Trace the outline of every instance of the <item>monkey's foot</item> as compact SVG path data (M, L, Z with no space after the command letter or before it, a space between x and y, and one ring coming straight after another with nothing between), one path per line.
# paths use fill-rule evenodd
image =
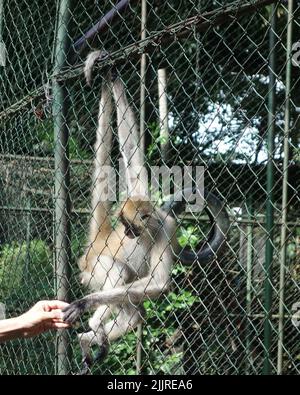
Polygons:
M62 310L63 314L63 321L68 323L70 324L74 324L79 318L85 312L87 308L87 304L86 300L82 299L81 300L75 301L73 302Z
M102 362L107 356L108 355L109 347L108 343L103 343L105 344L100 345L99 350L97 353L95 358L94 361L96 363Z
M82 367L78 375L87 375L91 374L91 369L90 371L92 364L93 366L93 358L89 356L85 357L82 362Z
M109 348L108 344L104 344L99 347L99 350L94 358L90 355L86 356L83 360L82 363L82 367L78 375L87 375L91 374L91 367L96 363L102 362L106 357L108 354Z

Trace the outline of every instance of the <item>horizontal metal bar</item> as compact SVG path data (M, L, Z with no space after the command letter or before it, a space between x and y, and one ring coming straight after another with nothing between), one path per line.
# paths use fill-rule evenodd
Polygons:
M34 161L37 161L42 162L40 161L49 162L54 162L54 156L52 157L47 156L43 157L30 156L22 155L4 154L0 154L0 158L12 160ZM94 164L92 160L80 159L71 159L70 162L74 164L86 164L90 165Z
M32 208L25 207L23 208L17 207L1 206L0 208L0 212L1 210L6 211L23 212L29 213L27 212L40 212L49 213L53 213L54 209L46 208Z
M52 213L54 209L50 208L26 208L7 206L0 206L0 210L6 211L31 212L47 212ZM265 221L259 220L260 221L248 220L232 220L232 226L242 224L248 225L252 224L257 225L265 225ZM90 215L91 211L87 209L72 209L70 214L85 215ZM182 214L178 219L187 220L195 219L196 218L190 215L189 216ZM299 227L299 221L293 222L291 221L286 223L287 226L292 226ZM207 218L201 218L201 222L205 222L209 223L211 221ZM281 222L277 222L273 225L277 227L282 226Z
M256 314L236 313L229 313L225 315L227 316L225 317L232 318L244 318L242 319L249 318L256 318L263 319L265 318L265 314L261 313L262 314ZM215 318L219 317L222 319L224 319L224 312L223 314L221 313L217 314L212 312L210 312L209 316ZM281 318L278 314L274 314L270 316L270 318L276 320L280 318ZM284 317L286 319L291 319L295 316L291 314L285 314ZM197 317L206 317L206 315L197 313Z
M52 213L54 212L54 208L41 208L33 207L29 208L23 207L25 208L16 207L4 206L0 206L0 210L6 211L25 212L37 212ZM71 210L71 214L85 215L89 215L91 213L89 210L85 209L73 209L75 210Z

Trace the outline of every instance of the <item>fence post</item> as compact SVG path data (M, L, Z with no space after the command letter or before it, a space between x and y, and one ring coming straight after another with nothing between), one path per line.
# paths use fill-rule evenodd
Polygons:
M166 70L167 69L163 68L158 70L158 84L159 106L160 130L160 143L162 158L165 164L167 160L169 147L169 141L168 118L168 114L167 91L167 75Z
M5 46L3 40L3 34L4 16L4 0L0 0L0 67L3 66L5 66L6 60L6 51Z
M28 210L27 215L26 234L26 252L25 271L25 281L27 282L29 279L29 270L31 256L30 255L31 232L31 221L32 217L31 208L31 200L30 196L28 196L26 205Z
M142 53L141 57L140 76L141 81L140 92L140 144L143 153L145 149L145 136L146 104L146 75L147 61L147 57L146 53ZM142 0L141 9L141 40L144 40L146 37L146 32L147 10L147 0Z
M269 49L270 53L269 64L269 83L268 106L268 124L267 147L268 154L267 171L267 193L266 216L266 228L267 236L265 258L265 273L264 296L265 319L264 326L264 360L263 373L267 375L271 374L271 358L270 353L271 349L272 327L271 329L272 309L272 274L273 252L274 216L274 196L273 192L274 184L274 140L275 118L275 99L276 79L275 75L276 61L276 37L275 33L276 29L276 6L273 4L270 11L270 20L271 24L269 36Z
M3 26L4 12L4 0L0 0L0 44L2 41Z
M252 304L253 282L253 257L254 235L254 226L252 222L254 216L253 197L254 196L250 195L246 203L247 214L247 218L248 222L246 230L247 244L247 256L246 260L247 264L246 269L246 310L247 314L246 329L246 352L247 356L246 365L248 375L252 366L251 343L251 327L250 323L252 311Z
M140 146L143 153L145 152L145 129L146 115L146 78L147 56L145 52L141 55L140 78L141 79L140 86ZM137 332L137 337L136 360L136 374L138 375L142 374L143 342L143 325L142 323L138 325ZM147 0L142 0L141 9L141 38L142 40L146 38L147 7Z
M279 313L278 336L277 374L282 374L283 361L284 321L284 295L285 277L286 255L287 224L288 198L288 179L289 157L289 153L290 143L289 139L290 129L290 99L291 89L292 47L293 25L293 0L289 0L288 3L287 39L286 78L285 114L284 139L284 149L283 174L282 208L282 217L280 250L281 254L280 261L279 301Z
M55 77L62 69L66 65L67 53L69 49L68 29L70 18L70 0L61 0L59 5L55 49L55 54L53 76L53 114L55 146L55 189L54 193L55 213L54 233L55 241L55 258L56 280L56 291L58 300L68 300L69 292L70 262L70 209L69 186L70 182L69 167L69 158L68 147L69 131L67 121L68 97L67 87L65 82L58 82ZM68 338L68 333L65 331L58 334L56 346L56 374L64 375L70 373L70 356L71 350Z

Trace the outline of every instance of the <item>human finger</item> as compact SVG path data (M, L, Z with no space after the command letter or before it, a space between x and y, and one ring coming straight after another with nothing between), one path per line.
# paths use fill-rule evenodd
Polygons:
M62 309L68 306L70 304L68 303L63 301L55 300L51 300L46 302L47 307L51 310L58 309Z

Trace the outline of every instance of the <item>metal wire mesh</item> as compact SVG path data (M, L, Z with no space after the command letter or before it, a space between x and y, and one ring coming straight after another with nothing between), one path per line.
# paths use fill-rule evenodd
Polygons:
M113 344L106 360L91 371L95 374L263 374L299 374L299 328L298 321L300 245L299 153L300 149L299 121L300 89L299 66L293 45L298 39L300 6L297 1L208 1L204 0L130 1L126 11L118 12L116 18L81 52L76 54L74 43L104 14L115 7L114 1L79 2L34 0L0 0L0 43L5 46L6 60L0 68L0 164L0 300L5 304L8 316L18 315L38 300L66 296L73 300L88 293L79 283L77 261L84 248L90 212L90 192L96 124L102 73L110 63L120 66L129 94L131 104L141 119L141 128L146 148L145 157L148 165L201 165L205 167L205 186L226 202L231 224L225 253L208 265L194 264L187 267L178 261L172 270L172 290L158 301L145 301L146 321L140 329L131 332ZM18 340L0 345L0 373L5 374L48 374L76 372L82 358L73 329L62 337L51 332L30 340ZM178 239L181 245L196 246L210 230L207 216L182 215L178 221ZM112 56L98 64L93 89L87 87L82 74L82 62L91 48L105 48ZM167 124L159 122L158 72L162 69L166 70ZM117 161L119 152L115 141L112 156ZM68 55L68 61L59 62L58 57Z

